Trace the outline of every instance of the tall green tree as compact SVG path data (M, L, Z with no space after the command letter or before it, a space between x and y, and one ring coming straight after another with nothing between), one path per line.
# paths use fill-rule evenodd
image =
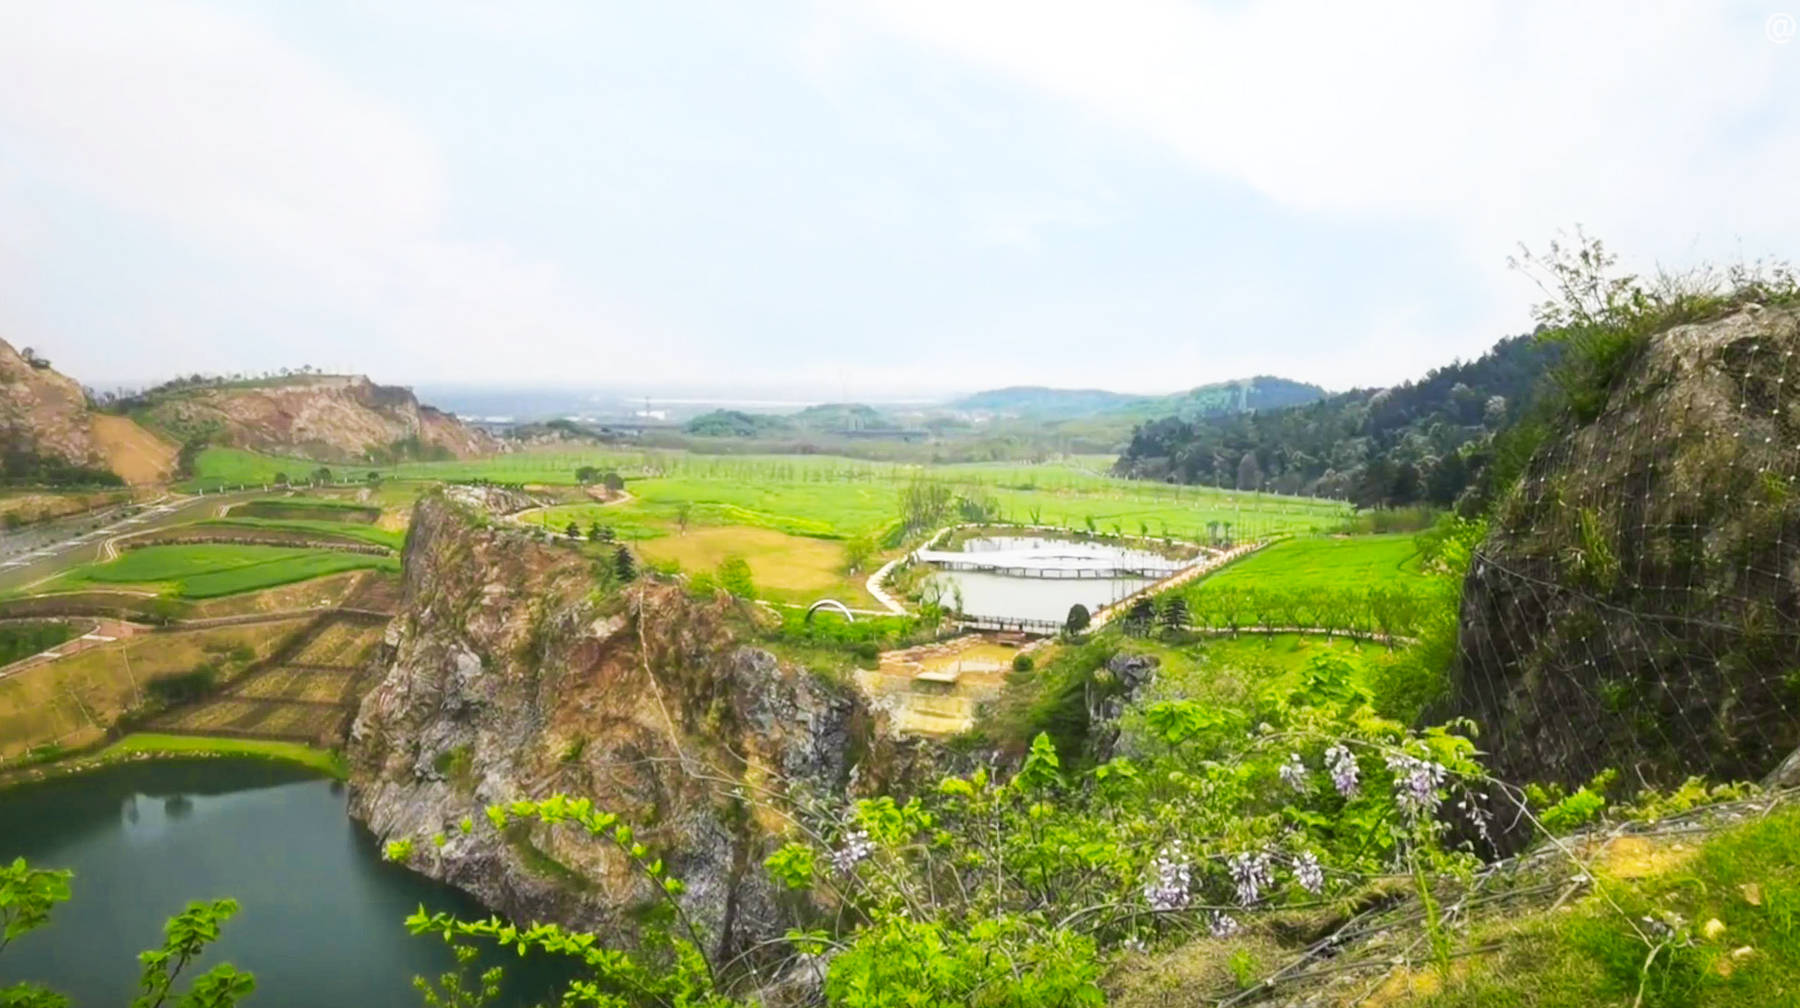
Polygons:
M1078 634L1086 630L1091 623L1091 614L1085 605L1078 603L1071 606L1065 619L1063 627L1064 633L1071 635Z
M1163 604L1158 617L1160 624L1165 631L1172 634L1184 633L1190 629L1192 620L1188 604L1185 597L1180 594L1171 594Z
M1154 604L1149 597L1139 597L1128 609L1122 621L1122 629L1126 634L1136 637L1146 636L1150 631L1156 616Z

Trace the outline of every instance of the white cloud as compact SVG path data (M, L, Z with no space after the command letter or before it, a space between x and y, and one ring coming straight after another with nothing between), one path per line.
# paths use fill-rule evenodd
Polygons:
M1800 204L1783 196L1800 141L1796 109L1779 98L1800 86L1800 46L1779 46L1763 36L1763 11L1710 3L1314 3L1256 0L1219 11L1173 0L984 0L868 0L861 12L871 23L1068 102L1093 116L1163 143L1206 172L1236 180L1294 211L1355 219L1406 219L1442 228L1464 253L1495 266L1518 239L1541 241L1557 228L1584 221L1619 244L1660 256L1692 254L1697 233L1717 240L1699 251L1734 250L1738 235L1757 243L1800 236Z
M318 332L322 347L349 337L362 352L363 367L407 367L413 375L467 372L517 358L493 352L525 340L546 353L580 352L585 360L608 343L606 316L575 293L553 265L529 259L503 244L448 236L445 212L452 189L448 168L432 140L407 120L254 22L193 4L60 0L10 5L0 47L0 126L15 160L0 173L30 176L159 227L176 240L261 275L267 280L263 322L275 328L295 304L324 304L329 315L352 320L363 339ZM0 215L23 215L28 207L0 203ZM668 363L661 357L636 362L650 370ZM289 334L288 346L305 345L305 334Z

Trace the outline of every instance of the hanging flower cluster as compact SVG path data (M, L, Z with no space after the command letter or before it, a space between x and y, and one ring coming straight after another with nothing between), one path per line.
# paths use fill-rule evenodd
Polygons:
M1281 765L1279 772L1280 778L1297 792L1304 793L1308 790L1308 773L1301 756L1297 753L1290 753L1287 761Z
M1152 862L1149 877L1143 888L1144 898L1152 910L1171 911L1184 909L1189 905L1192 868L1183 851L1180 842L1176 841L1162 851Z
M1293 871L1296 882L1307 891L1315 894L1322 893L1324 886L1324 871L1316 855L1310 851L1305 851L1296 858L1293 867Z
M1344 797L1355 796L1359 787L1359 770L1355 757L1346 746L1339 744L1329 748L1325 755L1327 769L1335 789Z
M875 851L875 845L865 830L855 829L846 833L840 846L832 852L830 859L834 869L841 874L848 874Z
M1260 852L1243 852L1232 857L1228 864L1228 870L1236 889L1237 900L1241 905L1248 906L1257 902L1263 889L1272 883L1271 859L1267 854Z
M1488 807L1489 795L1472 791L1466 791L1463 798L1457 803L1457 808L1461 810L1482 841L1492 848L1493 842L1490 831L1492 814Z
M1441 801L1439 790L1448 775L1446 769L1440 764L1408 755L1390 755L1385 762L1394 776L1395 803L1409 819L1415 822L1435 814Z

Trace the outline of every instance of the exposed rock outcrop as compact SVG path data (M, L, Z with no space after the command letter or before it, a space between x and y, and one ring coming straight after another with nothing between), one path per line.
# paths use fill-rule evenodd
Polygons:
M197 387L152 394L146 413L150 423L184 441L198 436L221 445L343 463L431 456L466 458L500 451L500 442L483 432L465 425L455 417L419 403L408 388L378 385L361 376L297 376L276 382Z
M16 452L57 459L68 465L105 470L107 459L92 434L87 398L77 382L38 362L28 360L5 341L0 339L0 448L9 454Z
M573 550L538 544L462 502L440 494L419 503L408 535L402 612L393 624L394 658L358 713L347 749L351 770L351 813L382 838L415 840L413 867L465 889L488 905L518 920L550 920L612 934L630 931L633 913L654 895L611 845L566 829L458 830L464 816L481 823L488 803L561 792L592 799L597 807L620 814L689 886L681 901L721 950L732 952L793 925L793 917L761 866L788 825L759 797L843 794L867 730L865 710L851 691L734 640L730 602L697 603L676 586L638 583L619 593L597 594L589 561Z
M1088 699L1089 753L1096 763L1103 763L1115 756L1120 736L1120 721L1125 711L1137 703L1145 690L1154 681L1161 662L1155 655L1116 654L1106 664L1109 689L1096 691Z
M1493 769L1505 778L1580 781L1607 766L1621 767L1628 780L1662 782L1697 772L1755 780L1800 744L1800 405L1800 312L1752 307L1712 322L1680 326L1652 338L1613 383L1604 408L1592 421L1557 432L1536 452L1479 550L1465 587L1453 706L1480 722Z

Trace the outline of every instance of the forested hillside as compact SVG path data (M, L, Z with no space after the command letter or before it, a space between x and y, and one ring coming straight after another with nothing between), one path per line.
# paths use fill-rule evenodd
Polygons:
M1504 339L1480 358L1436 369L1418 381L1378 390L1352 390L1308 405L1196 419L1171 416L1138 425L1115 468L1122 475L1155 480L1339 497L1372 507L1429 503L1448 507L1470 485L1491 459L1493 435L1524 415L1534 390L1559 351L1527 334Z
M1164 396L1133 395L1094 389L1063 389L1038 386L1017 386L979 392L949 404L954 409L1000 416L1063 420L1110 416L1148 418L1172 415L1185 417L1206 416L1252 410L1280 408L1319 400L1326 396L1326 390L1315 385L1267 375L1209 384Z

